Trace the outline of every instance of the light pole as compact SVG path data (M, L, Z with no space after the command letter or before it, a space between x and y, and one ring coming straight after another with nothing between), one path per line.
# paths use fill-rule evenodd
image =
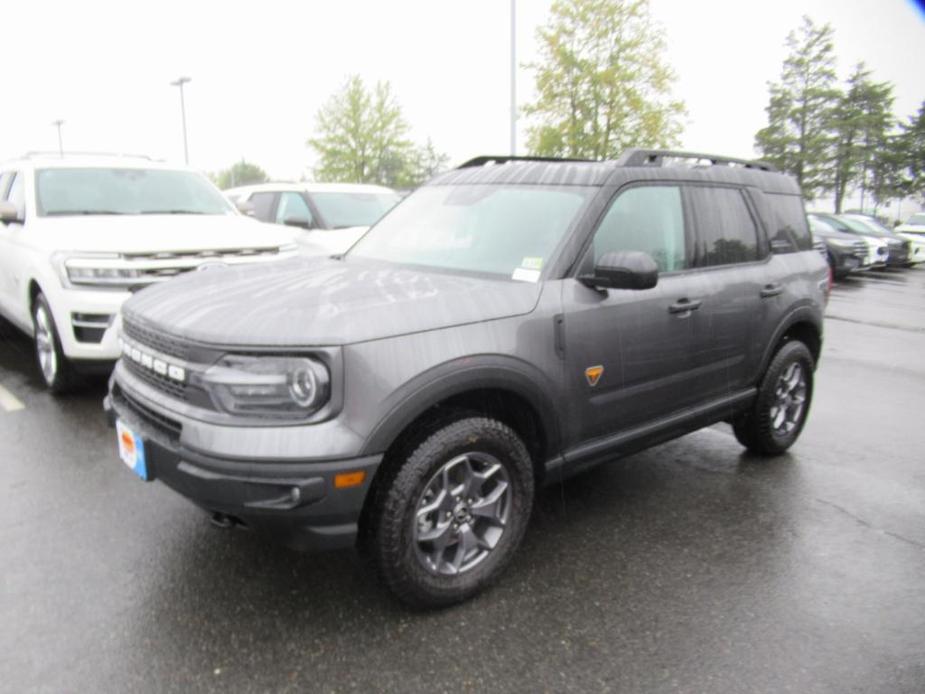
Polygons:
M516 155L516 130L517 110L516 87L516 0L511 0L510 5L510 13L511 35L510 39L511 49L510 76L510 151L512 156Z
M61 128L64 122L64 121L59 119L52 122L52 126L53 125L57 127L58 140L59 146L59 156L63 157L63 147L62 132Z
M184 90L183 88L185 84L191 81L191 78L183 76L170 83L171 85L179 88L181 108L181 113L183 132L184 153L185 163L189 165L187 134L185 112Z

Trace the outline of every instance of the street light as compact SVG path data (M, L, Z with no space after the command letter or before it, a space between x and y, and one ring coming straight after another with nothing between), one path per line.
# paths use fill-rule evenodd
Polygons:
M58 140L59 144L59 155L63 157L63 146L61 126L63 125L64 121L59 119L52 122L51 124L57 127Z
M516 155L516 130L517 110L516 87L516 0L511 0L510 5L510 13L511 35L510 39L511 49L510 80L510 152L512 156Z
M185 108L184 94L183 85L191 81L191 78L187 77L181 77L169 84L173 86L179 87L181 108L181 113L183 132L184 154L186 164L189 165L188 152L187 131L186 127Z

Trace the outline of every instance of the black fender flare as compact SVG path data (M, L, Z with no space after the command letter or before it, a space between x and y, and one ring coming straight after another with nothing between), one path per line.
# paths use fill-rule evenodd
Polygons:
M776 347L786 332L799 323L808 323L813 326L818 334L821 346L823 335L823 320L821 311L815 306L811 304L804 304L794 308L785 316L776 329L771 339L765 347L761 360L758 375L758 381L762 378L775 352Z
M384 453L406 427L428 410L446 399L472 391L487 389L505 390L519 396L531 405L539 417L545 433L548 457L557 454L560 449L559 408L555 406L554 386L549 377L536 367L519 359L503 355L477 355L453 360L428 369L400 387L387 399L386 412L369 434L359 456Z

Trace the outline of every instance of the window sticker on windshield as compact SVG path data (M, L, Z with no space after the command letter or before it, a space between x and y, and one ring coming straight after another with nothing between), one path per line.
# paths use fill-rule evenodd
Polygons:
M536 283L541 275L540 271L526 268L518 268L513 271L512 276L512 280L531 282Z
M524 257L520 267L525 269L536 270L541 270L543 265L543 257Z

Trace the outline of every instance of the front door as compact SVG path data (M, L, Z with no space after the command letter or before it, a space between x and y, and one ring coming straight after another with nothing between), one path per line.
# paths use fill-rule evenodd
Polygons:
M672 185L636 185L619 191L601 221L580 266L587 271L608 251L633 250L647 252L657 263L660 273L657 287L645 290L594 290L573 279L563 283L565 313L564 324L567 378L571 400L577 404L571 413L571 432L577 441L585 441L625 430L685 407L697 401L691 353L698 308L703 293L702 278L691 266L691 243L680 186Z

